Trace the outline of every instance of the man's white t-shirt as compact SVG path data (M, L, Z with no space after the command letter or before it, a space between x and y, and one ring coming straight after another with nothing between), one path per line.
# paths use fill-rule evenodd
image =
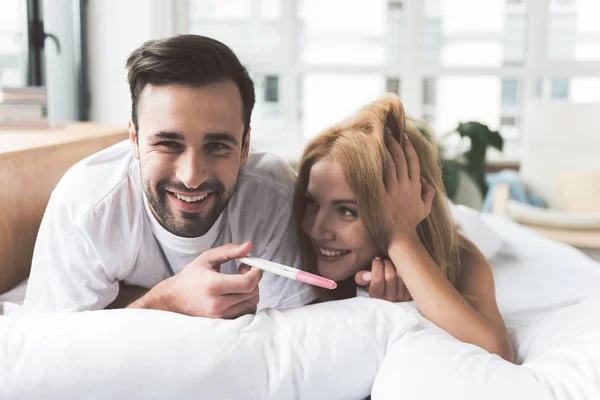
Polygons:
M300 259L297 235L292 216L292 204L294 177L292 170L283 160L271 154L263 153L251 153L240 175L236 191L216 222L206 234L197 238L184 238L176 236L164 229L151 212L142 188L139 164L132 156L129 141L124 141L100 152L78 163L67 172L53 191L38 233L24 306L25 310L46 312L95 310L105 308L117 297L120 282L150 288L177 272L205 250L229 243L240 243L253 240L252 255L299 268ZM317 298L314 290L308 285L265 272L259 285L260 297L259 308L286 308L306 304ZM238 261L231 261L221 266L221 273L237 273Z

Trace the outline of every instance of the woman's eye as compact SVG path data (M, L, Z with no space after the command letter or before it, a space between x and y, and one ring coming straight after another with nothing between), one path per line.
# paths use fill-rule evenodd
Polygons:
M349 208L343 207L341 207L339 211L341 216L346 217L357 217L357 212Z
M306 199L306 203L305 203L307 208L312 208L310 209L318 208L318 206L316 202L313 198L307 197Z

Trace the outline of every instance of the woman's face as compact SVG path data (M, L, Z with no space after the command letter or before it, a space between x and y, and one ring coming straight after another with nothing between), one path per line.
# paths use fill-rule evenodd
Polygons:
M355 195L346 181L342 167L330 157L324 157L315 163L311 168L307 190L307 201L302 222L302 230L310 239L316 253L318 271L322 276L337 281L343 280L353 275L360 270L370 268L372 259L378 255L378 250L369 235L358 211Z

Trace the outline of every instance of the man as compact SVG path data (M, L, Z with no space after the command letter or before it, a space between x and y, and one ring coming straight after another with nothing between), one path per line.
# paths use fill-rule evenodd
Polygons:
M248 254L299 267L295 227L290 223L294 176L288 165L275 156L263 153L249 154L251 115L255 100L254 86L246 70L228 47L214 39L192 35L182 35L145 43L128 57L127 64L132 103L132 116L129 126L130 139L98 153L77 164L66 173L52 194L38 234L24 308L37 311L73 311L102 309L114 302L123 284L151 289L129 307L158 309L211 318L234 318L267 307L285 308L309 303L316 297L308 285L244 266L238 271L235 259Z

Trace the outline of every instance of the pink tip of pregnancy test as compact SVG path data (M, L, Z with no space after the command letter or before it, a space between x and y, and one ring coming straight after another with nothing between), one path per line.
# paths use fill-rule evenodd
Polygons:
M309 284L321 287L328 289L334 289L338 286L336 282L304 271L299 271L296 276L296 280Z

